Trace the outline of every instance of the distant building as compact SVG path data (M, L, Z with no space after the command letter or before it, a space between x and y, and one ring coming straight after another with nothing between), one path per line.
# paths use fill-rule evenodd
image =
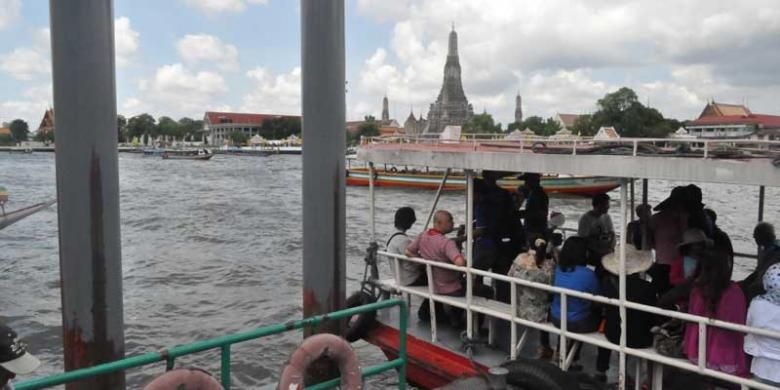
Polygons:
M561 130L565 130L572 134L577 120L584 115L570 114L566 114L556 113L554 120L560 124Z
M697 138L724 139L752 138L761 139L774 139L780 137L780 116L775 115L757 114L752 113L745 105L717 103L713 101L706 105L698 119L688 122L685 127L689 135Z
M428 122L423 117L421 113L419 119L415 117L413 111L411 111L405 122L403 127L406 135L414 136L422 134L425 130Z
M300 119L300 116L265 114L237 113L222 112L206 112L204 115L204 129L208 134L211 145L220 145L224 144L230 140L230 136L233 132L238 131L242 132L249 138L260 134L262 125L266 121L279 118L296 118Z
M404 133L404 130L399 123L395 119L391 119L389 113L389 101L387 96L384 96L382 104L383 108L382 107L381 119L376 123L379 129L380 135L395 135ZM347 133L354 135L358 133L362 125L366 123L365 119L360 121L346 121L346 129Z
M523 122L522 99L518 92L518 94L516 97L515 119L515 123L519 124Z
M695 139L696 137L689 134L689 133L684 127L680 127L678 130L668 136L667 138L682 139Z
M38 135L42 137L50 132L54 134L55 128L55 116L54 111L51 107L50 109L46 110L43 117L37 130Z
M596 140L615 140L621 138L615 128L611 126L608 127L602 126L595 135L594 138Z
M438 134L442 132L447 125L461 126L467 123L473 117L473 107L469 103L464 91L461 79L461 69L459 60L457 34L453 27L449 37L448 53L444 69L444 74L443 83L439 94L435 102L431 104L428 114L428 118L424 133Z
M0 127L0 136L11 136L12 134L11 129L8 127Z

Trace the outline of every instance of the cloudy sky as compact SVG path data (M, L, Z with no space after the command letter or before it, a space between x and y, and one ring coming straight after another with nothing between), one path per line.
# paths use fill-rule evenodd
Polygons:
M503 124L512 121L515 93L522 93L526 115L550 116L557 112L582 113L594 111L597 98L624 85L635 89L642 100L671 117L688 119L696 117L707 100L747 104L754 112L780 114L780 0L744 0L740 2L717 0L347 0L347 99L349 120L368 114L380 115L382 95L389 94L391 115L403 121L411 108L424 114L440 89L448 34L453 22L459 34L464 87L477 112L489 111ZM148 112L154 115L201 117L206 109L291 114L300 113L300 18L298 0L115 0L118 112L127 116ZM0 0L0 123L20 116L36 128L44 109L52 104L48 0Z

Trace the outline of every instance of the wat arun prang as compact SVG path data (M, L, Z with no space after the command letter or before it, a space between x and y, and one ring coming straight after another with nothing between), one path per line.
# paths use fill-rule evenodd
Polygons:
M462 126L472 118L473 114L473 107L468 101L464 92L461 79L461 69L459 61L457 35L454 27L450 34L449 39L448 54L444 69L444 76L442 88L435 102L431 104L428 116L427 124L424 133L431 134L441 133L447 125Z

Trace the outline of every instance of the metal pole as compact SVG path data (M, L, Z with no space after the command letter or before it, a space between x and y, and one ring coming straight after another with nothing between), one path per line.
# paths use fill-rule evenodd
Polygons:
M451 169L447 168L442 179L439 186L432 206L427 218L426 223L424 226L423 231L427 230L430 225L430 223L435 212L441 195L444 188L448 179Z
M758 215L758 222L763 222L764 218L764 212L765 190L765 185L764 187L763 185L759 187L759 194Z
M626 300L626 270L625 266L626 246L626 230L627 220L626 216L627 188L625 179L621 181L620 222L619 258L619 297L620 305L619 309L621 322L620 351L619 360L619 367L618 388L621 390L625 389L626 369L626 351L627 315L625 306Z
M344 307L345 293L345 173L345 59L344 0L301 0L302 42L301 48L302 64L302 85L303 133L306 143L303 160L303 316L308 317L334 311ZM340 334L344 321L328 321L313 329L306 329L305 335L324 332Z
M467 265L466 276L467 318L467 336L469 339L473 338L473 314L471 308L474 282L471 273L471 268L473 264L473 243L474 239L473 234L474 178L474 171L470 170L465 170L467 188L466 205L466 255Z
M642 182L642 199L644 204L649 204L648 201L648 179L643 179Z
M630 221L634 221L635 199L635 185L633 177L630 182Z
M369 162L369 196L370 208L369 212L370 232L370 239L371 243L376 242L376 236L375 213L375 183L374 176L376 173L373 162Z
M116 120L115 66L113 0L74 0L66 2L50 0L50 13L54 103L57 118L56 165L63 329L64 367L67 372L124 358L124 338L119 200L118 159ZM125 385L124 373L113 373L67 385L67 389L123 389Z

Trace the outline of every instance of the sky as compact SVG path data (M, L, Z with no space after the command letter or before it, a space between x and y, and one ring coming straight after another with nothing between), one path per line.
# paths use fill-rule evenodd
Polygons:
M696 118L708 101L745 104L755 113L780 114L780 0L685 0L346 0L347 119L355 120L367 115L380 116L382 96L389 96L391 116L402 123L411 111L425 115L441 87L449 31L454 26L458 33L464 89L476 112L487 111L504 124L514 121L515 95L522 94L524 114L547 117L559 113L588 113L596 110L596 100L624 85L634 89L642 102L660 110L666 116L683 120ZM204 111L230 111L300 115L300 6L297 0L114 0L118 113L128 117L146 112L156 116L203 118ZM47 0L0 0L0 124L22 117L35 130L46 108L53 106Z

